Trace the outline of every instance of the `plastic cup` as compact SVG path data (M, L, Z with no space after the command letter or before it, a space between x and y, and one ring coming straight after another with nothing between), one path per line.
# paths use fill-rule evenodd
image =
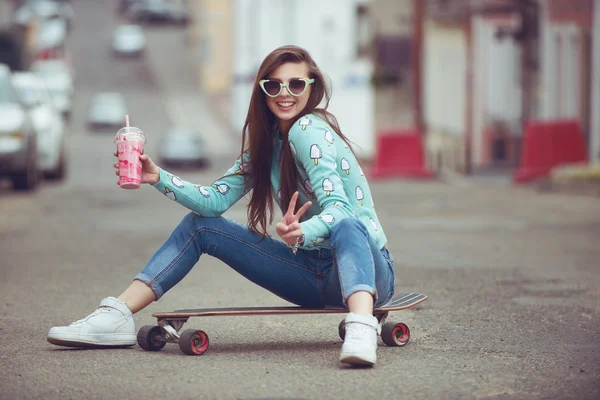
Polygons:
M124 189L137 189L140 187L142 174L142 164L138 157L144 152L144 147L146 140L144 133L141 129L134 127L123 127L117 133L115 137L115 142L117 146L117 151L120 171L118 185Z

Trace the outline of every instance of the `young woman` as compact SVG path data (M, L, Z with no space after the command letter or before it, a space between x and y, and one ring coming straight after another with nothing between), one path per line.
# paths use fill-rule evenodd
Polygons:
M244 128L241 155L225 175L208 187L191 184L157 167L147 155L140 155L143 167L142 183L148 183L171 199L191 210L119 298L109 297L102 300L98 309L87 317L68 326L51 328L47 340L56 345L109 347L135 345L136 333L133 315L160 297L178 283L196 264L203 253L216 257L253 282L292 303L306 307L347 306L346 331L340 361L351 364L372 365L376 362L378 320L372 315L373 308L382 305L392 298L394 290L393 259L386 246L387 240L376 213L366 178L334 116L327 111L330 95L322 74L307 51L295 46L283 46L275 50L265 58L258 72ZM247 193L251 193L247 211L249 223L247 227L220 216ZM282 209L283 219L275 225L281 241L268 236L266 229L272 223L275 203Z

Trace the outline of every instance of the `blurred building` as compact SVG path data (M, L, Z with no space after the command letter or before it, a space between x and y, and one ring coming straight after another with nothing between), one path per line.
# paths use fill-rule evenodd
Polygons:
M590 160L596 162L600 162L600 2L596 0L594 7L593 34L592 39L592 86L591 115L590 138Z
M597 114L600 107L598 96L598 68L592 68L593 52L598 66L598 23L593 23L594 14L600 9L600 0L428 0L424 18L423 79L423 103L427 152L431 164L437 169L445 168L467 173L492 167L514 167L519 161L524 125L527 121L573 119L579 123L588 144L590 158L598 160L600 129Z
M204 90L211 96L218 96L228 91L231 129L240 133L246 116L255 75L264 57L278 46L292 44L302 46L308 50L324 73L328 76L333 87L333 95L329 110L336 115L345 135L358 145L356 153L365 158L373 157L374 143L373 92L371 81L373 70L369 52L371 35L364 0L330 0L325 2L320 0L189 0L189 4L196 13L195 23L190 29L190 40L199 59L199 79Z
M188 4L194 15L194 22L189 29L189 35L198 63L198 75L201 87L208 94L217 96L229 93L232 87L233 67L233 41L234 25L233 0L188 0Z
M372 29L370 33L372 37L372 48L367 49L368 53L372 55L374 67L374 81L384 83L398 83L410 80L412 29L412 17L413 11L412 0L371 0L368 4L368 13Z
M329 77L333 88L333 94L330 109L336 116L345 134L357 145L356 150L361 157L372 157L374 150L373 93L371 84L372 66L370 58L363 51L364 34L368 34L363 0L290 0L286 1L272 0L234 0L234 82L232 98L232 122L236 128L241 128L245 120L255 75L264 57L277 47L289 44L301 46L309 51L325 75Z
M386 118L395 129L404 129L407 122L422 134L429 165L435 170L446 169L467 173L516 166L520 160L524 125L534 120L576 119L583 130L591 160L597 160L600 152L600 111L600 84L600 0L316 0L187 0L196 13L195 23L188 30L198 62L199 83L217 108L223 100L228 114L226 120L233 131L241 132L256 71L268 52L283 44L296 44L307 48L333 83L334 94L330 110L336 114L345 133L358 145L359 155L369 160L375 156L376 127ZM400 89L403 101L398 101L397 90L389 91L390 84Z
M588 145L590 159L599 161L599 151L600 129L597 118L600 111L600 103L598 97L600 70L597 59L600 55L600 0L551 0L547 2L540 2L541 10L541 36L540 43L541 55L540 108L539 117L545 119L573 118L579 122ZM592 66L596 57L596 67ZM594 89L596 98L594 104Z

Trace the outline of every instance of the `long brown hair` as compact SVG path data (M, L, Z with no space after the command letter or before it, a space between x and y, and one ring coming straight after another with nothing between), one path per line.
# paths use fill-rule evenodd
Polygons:
M288 62L297 63L306 63L309 71L309 77L314 79L311 94L305 107L295 120L307 114L313 113L324 119L345 142L350 146L350 142L341 132L336 118L327 110L331 96L331 92L323 75L310 55L305 49L296 46L286 45L278 48L266 56L259 68L252 93L248 112L243 129L242 148L242 153L248 148L250 155L250 167L248 172L254 185L250 201L247 207L247 212L249 228L265 236L267 235L266 229L273 221L273 188L270 181L274 144L273 134L277 129L277 119L267 106L265 95L259 86L259 81L268 77L277 67ZM281 173L281 205L284 210L288 207L290 200L298 185L299 176L287 138L287 132L282 132ZM297 209L302 205L297 204Z

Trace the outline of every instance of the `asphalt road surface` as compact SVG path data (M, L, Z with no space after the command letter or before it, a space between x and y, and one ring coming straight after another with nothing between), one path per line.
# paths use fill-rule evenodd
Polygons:
M92 312L103 297L119 295L187 212L149 186L133 192L119 189L112 169L114 132L89 132L84 121L90 97L98 91L119 90L126 96L133 125L141 127L148 134L148 154L155 154L160 136L174 121L164 102L181 90L188 97L195 78L184 62L189 59L181 28L147 28L150 49L145 60L115 60L108 51L113 26L118 23L110 1L75 2L77 19L70 45L78 75L75 108L70 125L70 165L68 181L60 184L46 184L35 194L18 194L0 187L0 368L0 399L127 399L156 398L183 399L600 399L600 205L597 198L535 193L528 190L495 185L450 185L439 182L372 182L372 189L396 262L397 292L415 291L430 295L428 300L413 309L391 314L391 319L409 324L413 336L404 348L378 347L378 364L372 369L351 369L337 362L341 341L336 334L341 315L198 318L185 325L207 331L211 348L201 357L186 356L173 344L156 353L140 349L88 350L61 348L45 342L49 327L70 323ZM159 301L136 315L137 327L153 323L152 312L199 307L284 305L283 301L248 282L215 259L205 256L183 281ZM231 160L219 157L207 171L174 171L194 183L210 184ZM229 210L225 216L245 222L244 203ZM165 81L176 80L173 91L165 86Z

